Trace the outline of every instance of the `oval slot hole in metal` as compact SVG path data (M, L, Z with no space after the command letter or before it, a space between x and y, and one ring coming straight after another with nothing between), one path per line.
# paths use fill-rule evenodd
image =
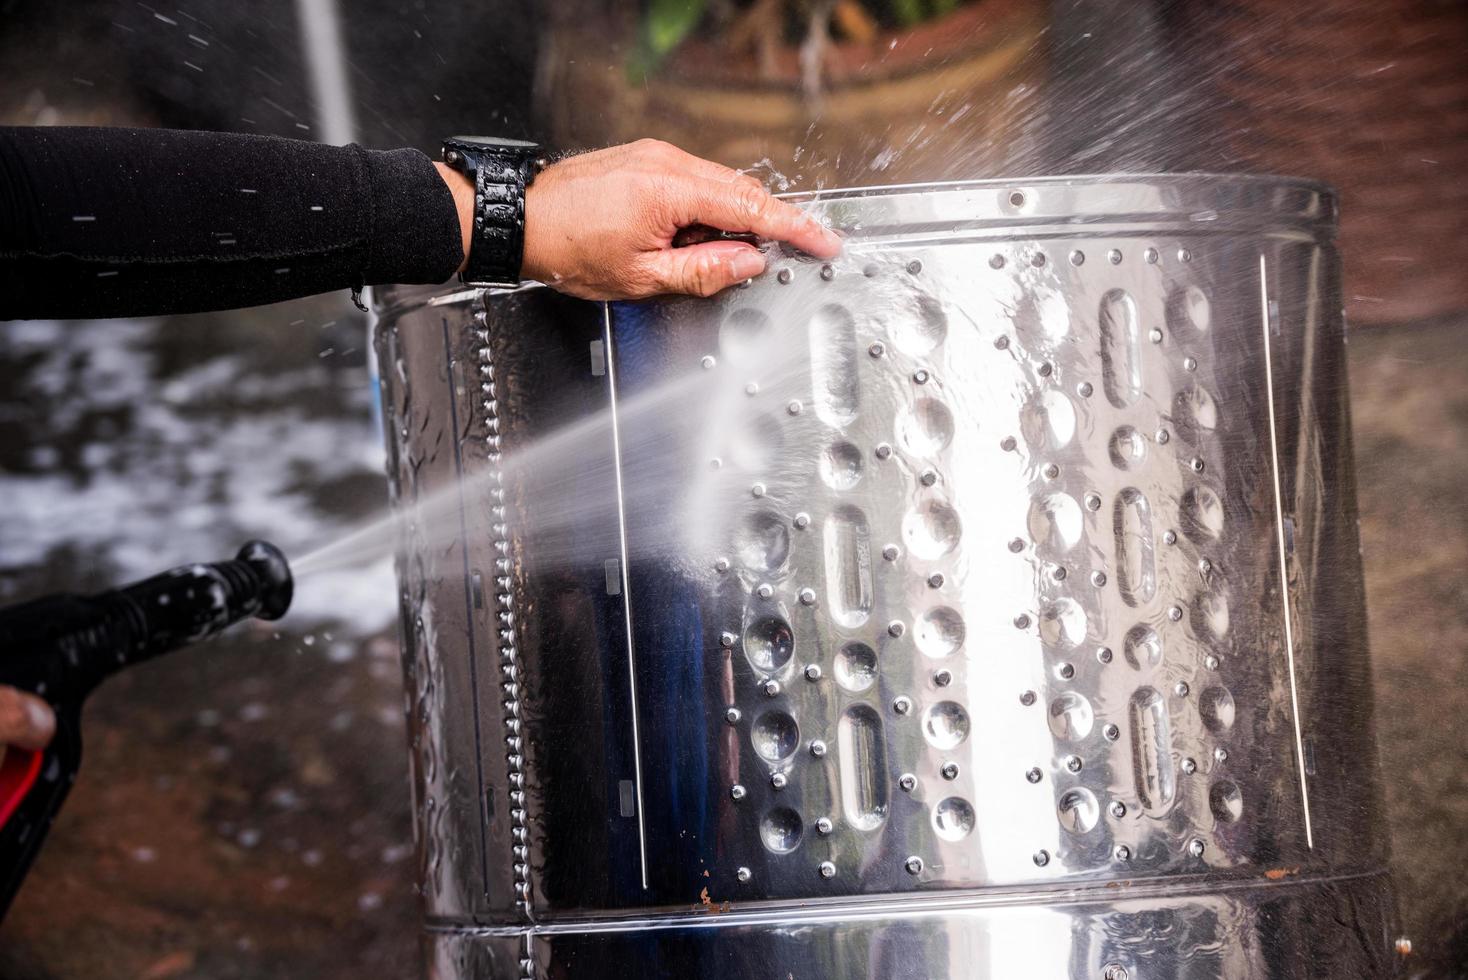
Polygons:
M1148 813L1160 813L1169 809L1176 796L1176 776L1171 751L1170 723L1164 699L1156 689L1148 686L1138 689L1132 696L1129 707L1133 772L1137 795L1142 806Z
M1150 505L1145 495L1136 488L1128 487L1119 494L1114 505L1114 526L1118 584L1123 601L1134 607L1153 599L1157 589L1155 546Z
M1105 294L1100 304L1099 317L1104 387L1108 398L1115 407L1124 408L1134 404L1142 393L1141 336L1141 325L1136 303L1125 290L1114 289Z
M829 304L820 308L811 319L808 332L810 347L813 397L818 418L830 425L841 428L856 418L859 399L855 322L850 312L842 306Z
M842 506L828 515L823 524L823 547L828 601L832 618L840 625L849 628L862 625L868 618L873 602L872 562L869 530L865 515L854 506Z
M839 766L843 809L846 819L856 830L871 831L882 824L888 809L887 767L881 718L873 708L865 704L858 704L846 709L838 724Z

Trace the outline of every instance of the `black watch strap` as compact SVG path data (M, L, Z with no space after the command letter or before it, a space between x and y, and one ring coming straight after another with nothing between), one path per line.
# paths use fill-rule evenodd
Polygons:
M539 148L536 144L521 141L468 137L452 137L443 141L443 161L468 176L475 185L474 222L468 259L459 279L468 284L482 286L513 286L520 282L524 243L526 190L534 176Z

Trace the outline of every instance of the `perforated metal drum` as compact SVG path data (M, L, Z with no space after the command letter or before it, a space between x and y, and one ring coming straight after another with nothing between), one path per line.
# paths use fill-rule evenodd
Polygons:
M831 265L779 254L761 279L713 298L600 307L534 287L504 293L389 292L378 330L396 497L407 518L400 571L430 973L437 978L695 976L1126 980L1392 976L1395 938L1379 800L1351 461L1332 192L1309 182L1244 177L1172 176L988 182L827 193L809 201L848 235L846 255Z

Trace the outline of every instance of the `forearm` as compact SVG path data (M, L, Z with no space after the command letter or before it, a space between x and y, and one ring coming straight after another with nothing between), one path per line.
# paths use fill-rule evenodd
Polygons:
M382 152L255 136L158 130L0 129L0 318L120 316L191 312L268 303L321 292L383 282L441 282L462 265L464 228L448 181L423 154L409 150Z

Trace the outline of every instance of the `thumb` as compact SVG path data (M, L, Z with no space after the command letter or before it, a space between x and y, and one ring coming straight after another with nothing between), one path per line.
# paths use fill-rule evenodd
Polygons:
M0 687L0 746L8 744L35 750L43 749L49 742L55 730L55 717L49 705L41 699L8 687Z
M653 278L659 292L710 296L725 288L761 273L765 267L765 256L755 247L742 242L718 241L678 248L663 249L655 256Z

